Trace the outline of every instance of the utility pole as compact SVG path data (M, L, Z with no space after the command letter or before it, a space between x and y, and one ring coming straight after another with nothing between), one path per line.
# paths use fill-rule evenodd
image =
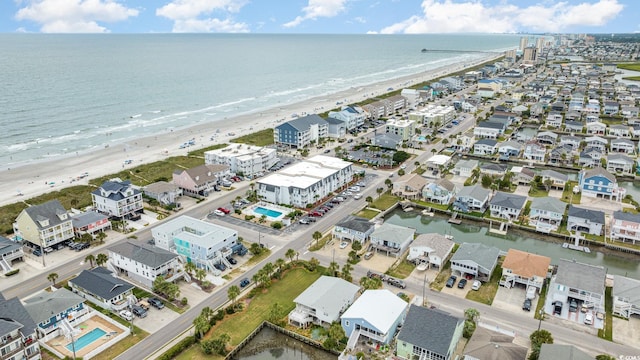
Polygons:
M426 288L427 278L427 274L425 271L425 274L423 282L422 296L423 302L422 307L423 305L423 307L427 305L426 297Z

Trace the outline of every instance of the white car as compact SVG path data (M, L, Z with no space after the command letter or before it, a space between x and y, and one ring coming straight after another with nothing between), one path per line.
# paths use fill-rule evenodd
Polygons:
M478 280L474 280L474 281L472 285L471 289L475 291L479 290L481 286L481 282Z
M589 312L585 314L584 323L587 325L592 325L593 323L593 314L590 312Z
M402 169L406 169L406 164L403 164L399 167Z
M342 243L341 241L340 248L341 249L345 249L348 245L349 243L345 241L343 241Z
M360 193L355 194L353 197L355 200L360 200L358 199L362 198L362 194Z
M220 210L217 209L213 211L214 214L218 216L223 216L226 214Z
M128 321L131 321L133 318L133 316L131 312L127 310L121 310L119 313L119 315L123 318Z

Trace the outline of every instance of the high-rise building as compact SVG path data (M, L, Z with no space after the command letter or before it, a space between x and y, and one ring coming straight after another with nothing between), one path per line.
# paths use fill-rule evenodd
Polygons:
M535 62L537 58L537 51L536 47L527 47L524 49L522 61L526 63L535 63Z
M520 42L519 50L524 51L527 47L529 43L529 38L527 37L521 37Z
M542 53L545 46L545 39L544 37L540 37L536 39L536 49L538 54L540 54Z

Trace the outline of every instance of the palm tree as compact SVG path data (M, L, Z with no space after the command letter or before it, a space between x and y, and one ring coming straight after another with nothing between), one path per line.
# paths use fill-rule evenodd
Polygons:
M86 256L84 260L86 261L84 262L88 262L90 263L90 267L93 268L94 266L94 262L96 259L94 255L92 254L90 254Z
M196 271L195 276L198 281L202 282L204 278L205 278L207 274L205 269L201 268L197 270Z
M376 189L377 195L378 193L378 199L384 191L384 188L382 187L380 187Z
M333 261L330 264L328 269L330 276L334 276L335 277L339 269L339 266L337 262Z
M59 276L58 275L57 273L53 272L49 274L48 273L47 280L51 281L53 286L55 286L55 282Z
M236 300L240 293L240 290L238 286L234 285L228 289L228 299L232 301L232 305L235 310L236 307Z
M367 196L365 200L370 206L373 201L373 198L371 196Z
M197 268L195 264L196 263L191 262L187 262L184 266L184 270L188 273L187 274L191 276L192 274Z
M109 258L108 257L106 254L101 253L96 256L96 264L99 266L101 266L107 263Z
M104 243L105 239L107 238L107 234L104 232L100 232L96 235L96 239L100 242L98 243Z
M297 252L293 249L292 250L291 248L286 251L285 256L290 259L290 263L291 262L293 261L293 257L296 256Z
M285 264L285 260L281 258L278 258L275 262L276 267L278 268L278 272L281 273L283 268Z
M269 262L268 262L264 265L263 269L265 273L265 275L269 277L270 278L273 273L274 269L274 267L273 263Z
M323 238L322 237L322 233L318 231L315 231L312 235L312 237L315 241L316 239L316 246L318 245L319 239Z
M347 281L351 282L352 279L351 272L353 270L353 266L351 264L347 263L345 263L342 268L341 275L342 278Z
M310 269L311 271L315 271L320 264L319 260L314 257L312 257L309 261Z

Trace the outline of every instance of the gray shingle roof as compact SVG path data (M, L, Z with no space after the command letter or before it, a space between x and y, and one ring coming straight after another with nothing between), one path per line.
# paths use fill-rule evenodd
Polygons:
M410 305L409 310L401 330L398 336L398 341L405 342L436 353L446 357L457 328L464 320L441 311L412 305Z
M177 257L178 255L163 249L144 243L134 243L130 241L126 241L109 248L110 251L148 266L154 269L159 267L169 262Z
M479 128L483 128L500 129L504 129L505 125L502 123L495 121L482 121L484 122L479 122L476 127Z
M91 193L104 198L103 192L109 193L106 198L116 201L121 200L128 197L123 194L132 186L130 180L122 181L117 181L109 180L111 181L106 181L97 189ZM141 190L133 189L133 195L139 194Z
M59 314L84 302L84 298L64 288L62 288L52 292L43 291L32 297L24 300L24 307L35 323L40 323L48 320L54 315Z
M614 161L621 163L633 164L634 160L630 157L624 154L612 153L607 156L607 162Z
M613 216L614 219L619 220L627 221L631 222L640 223L640 215L621 211L614 211Z
M492 146L492 147L496 146L497 142L496 140L490 139L484 138L486 139L481 139L475 142L477 143L474 144L479 145L483 145Z
M76 277L68 281L104 299L109 300L134 288L135 286L121 279L117 278L106 272L101 268L100 267L90 270L84 270Z
M568 181L568 175L552 170L546 169L541 172L541 176L545 177L545 176L550 178L557 179L563 181Z
M568 203L563 202L556 198L550 197L533 197L531 204L531 209L542 210L562 214L564 214L567 204Z
M320 124L326 124L326 121L317 114L313 114L291 120L286 123L290 125L299 131L305 131L309 129L311 125Z
M74 228L81 228L90 224L92 224L104 219L108 219L108 216L99 213L95 211L89 211L79 214L75 214L71 216L72 223Z
M556 278L556 283L569 287L594 293L604 295L606 271L602 266L597 266L586 264L564 259L559 260Z
M69 220L60 220L59 215L68 213L67 212L62 205L58 200L51 200L51 201L38 205L33 205L28 207L24 210L29 217L35 222L39 229L43 229L39 221L47 219L49 220L49 225L43 228L48 228L53 227L62 223Z
M465 186L457 193L457 197L467 197L482 201L490 194L490 190L484 189L481 185L478 184L470 186Z
M572 345L548 344L542 344L539 355L538 360L558 360L560 359L565 360L594 360L594 357L591 356L578 349Z
M438 256L442 259L444 259L449 255L455 244L455 242L447 238L443 235L436 233L419 234L414 241L411 246L412 248L417 247L428 247L432 249L434 254Z
M306 289L298 296L294 299L294 303L310 307L316 311L316 313L321 313L329 319L338 319L340 315L341 311L345 310L351 303L360 289L357 285L353 284L342 279L323 275Z
M570 205L568 211L568 216L571 216L583 219L586 219L593 223L604 224L605 219L605 215L603 211L598 210L594 210L576 207L577 206Z
M5 238L7 237L0 236L0 256L10 253L18 249L22 248L22 245L10 240L11 239Z
M4 320L2 324L0 324L0 335L6 334L18 328L22 328L22 333L26 335L32 334L35 330L37 326L29 313L17 297L6 300L0 294L0 318L9 319L13 321Z
M492 247L479 243L467 243L465 242L459 246L458 250L454 254L451 259L451 261L459 261L470 260L476 263L483 268L491 270L497 261L500 251L498 248Z
M371 234L371 237L380 238L393 242L400 243L406 240L406 239L413 240L413 237L416 231L415 229L398 225L391 224L385 222Z
M527 197L519 195L502 192L496 192L494 196L490 201L490 205L501 206L499 207L514 209L522 209L527 201Z
M614 279L613 290L613 296L627 299L628 302L636 306L640 306L640 280L635 279L622 276L616 275Z
M475 359L490 360L524 360L528 351L527 347L521 346L513 343L513 337L489 330L481 326L478 326L469 340L465 348L464 354Z
M350 216L335 225L341 227L348 229L355 230L355 231L365 233L375 226L374 224L367 219L353 216Z

